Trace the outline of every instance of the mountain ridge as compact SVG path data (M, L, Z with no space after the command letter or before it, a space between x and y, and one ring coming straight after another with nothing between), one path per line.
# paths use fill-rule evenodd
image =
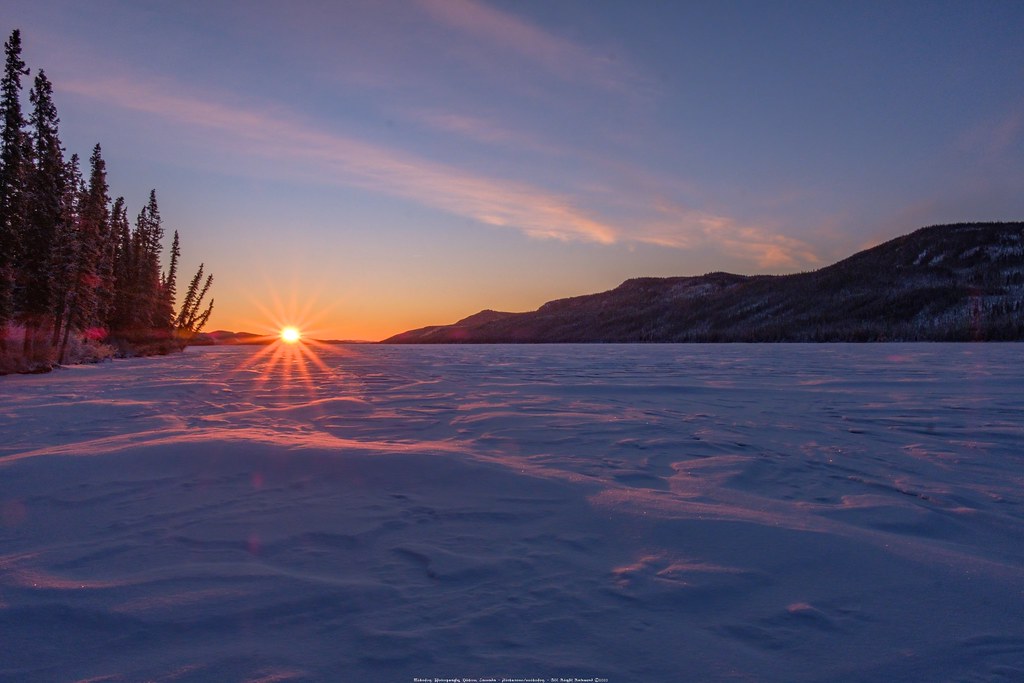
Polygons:
M817 270L787 275L742 275L720 272L691 276L630 278L612 290L546 302L535 311L514 313L485 310L448 325L434 325L394 335L380 343L737 342L951 341L1024 339L1024 222L962 223L923 227Z

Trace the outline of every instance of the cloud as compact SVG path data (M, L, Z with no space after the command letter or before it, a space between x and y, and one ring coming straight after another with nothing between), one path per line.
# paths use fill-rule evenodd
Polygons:
M217 133L216 143L282 162L296 162L319 172L323 181L364 188L401 197L493 226L518 228L530 236L566 240L581 240L609 244L620 239L619 230L582 210L566 197L519 182L477 176L453 167L316 128L287 117L179 94L181 90L123 79L95 81L67 81L59 89L130 110L145 112L180 124Z
M222 152L256 155L274 162L277 173L392 195L492 226L516 229L531 237L605 244L635 242L679 249L715 248L764 268L791 269L818 263L819 259L807 244L757 225L745 224L727 217L635 194L625 201L632 209L614 223L590 208L604 204L602 194L574 196L557 193L522 182L482 176L448 165L317 128L285 112L262 111L184 94L180 88L123 78L96 81L66 80L59 89L124 109L143 112L211 135L203 141ZM502 139L502 132L469 118L447 118L448 125L485 137Z
M790 270L818 265L822 261L813 248L805 242L774 231L764 226L740 222L732 218L677 205L663 201L656 206L660 217L649 224L642 234L637 236L638 241L679 249L694 249L711 246L733 256L750 262L761 268L772 270Z
M513 54L521 60L535 64L554 76L573 83L585 82L611 90L622 91L631 83L641 82L640 77L615 58L602 55L588 48L546 31L513 15L472 0L418 0L417 4L436 22L470 37L491 49L500 49Z
M406 118L433 129L454 134L473 141L485 144L528 149L532 151L551 152L552 146L526 133L505 128L489 120L456 112L420 109L403 112Z

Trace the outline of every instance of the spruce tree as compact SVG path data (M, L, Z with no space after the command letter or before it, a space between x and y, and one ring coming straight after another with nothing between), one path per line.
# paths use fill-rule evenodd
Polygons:
M209 274L203 282L204 264L200 264L199 268L191 281L178 314L175 319L175 331L183 346L202 330L211 315L214 303L212 298L206 310L202 309L202 303L212 284L213 276Z
M3 125L0 135L0 350L6 349L7 325L16 314L16 280L26 220L25 191L30 155L20 101L21 77L30 73L21 57L20 31L14 30L5 45L5 70L0 86L0 116Z
M107 291L108 284L103 281L106 270L105 256L109 218L109 201L105 162L102 158L100 145L96 144L90 159L90 175L88 184L80 201L78 211L78 238L79 252L75 302L71 323L92 338L100 338L106 334L103 327L108 300Z
M162 304L160 258L162 247L163 230L155 190L151 190L148 202L138 216L136 225L139 241L140 263L139 322L146 330L166 330L168 326L166 321L162 321Z
M116 249L114 261L114 297L109 327L113 334L121 336L131 327L132 318L131 313L134 302L134 295L136 284L131 230L127 216L127 208L123 197L119 197L115 200L111 213L111 233L116 242Z
M178 260L180 256L179 237L178 232L174 231L168 270L161 280L161 309L159 313L159 322L161 326L170 329L174 327L175 315L174 311L176 295L176 281Z
M65 169L65 191L62 206L63 217L53 256L51 271L54 275L51 307L55 313L53 344L59 344L58 361L63 363L72 327L75 323L80 265L83 250L80 231L80 210L85 191L78 154L73 154Z
M27 195L28 217L23 242L24 246L21 271L23 297L21 316L25 325L25 355L31 360L36 355L31 347L41 340L37 339L49 320L54 317L54 290L55 286L54 253L58 250L57 239L67 237L63 230L66 172L62 148L58 134L59 120L52 99L52 86L41 69L37 74L30 96L33 107L30 121L35 163L30 172Z

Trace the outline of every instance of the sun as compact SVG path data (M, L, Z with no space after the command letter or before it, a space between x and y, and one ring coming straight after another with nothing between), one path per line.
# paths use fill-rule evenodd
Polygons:
M301 340L302 336L300 330L292 326L287 326L282 328L280 334L280 338L284 343L293 344Z

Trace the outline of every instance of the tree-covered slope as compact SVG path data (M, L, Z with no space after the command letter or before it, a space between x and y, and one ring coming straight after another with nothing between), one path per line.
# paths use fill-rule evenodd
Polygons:
M1024 339L1024 222L955 224L923 228L816 271L784 276L747 276L719 273L688 277L630 279L608 292L552 301L527 314L484 311L452 325L433 326L396 335L384 343L617 342L651 342L999 340Z

